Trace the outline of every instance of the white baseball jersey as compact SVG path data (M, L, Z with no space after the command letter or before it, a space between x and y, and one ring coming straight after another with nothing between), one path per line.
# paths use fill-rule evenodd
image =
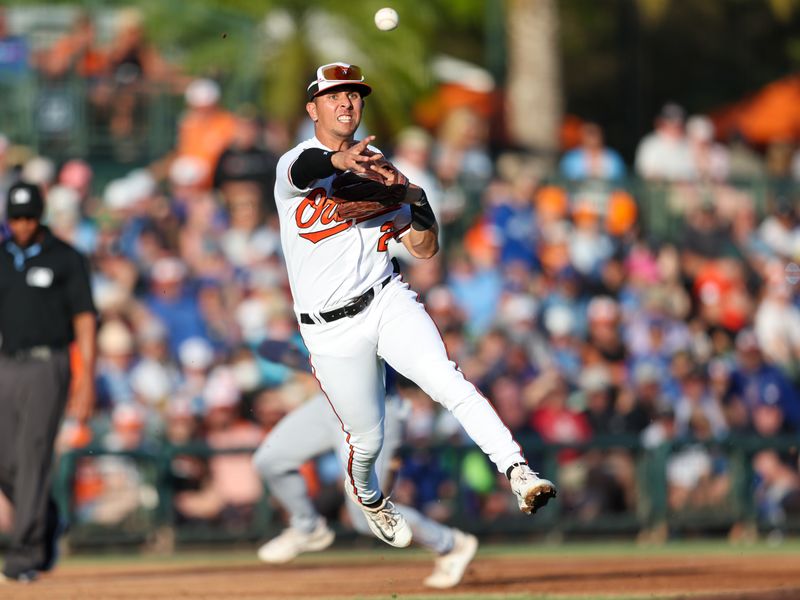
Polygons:
M280 221L281 239L296 313L312 313L339 308L376 285L393 272L387 249L388 240L398 238L407 231L410 220L410 208L406 205L396 208L390 207L372 217L344 220L336 214L336 205L329 197L335 175L313 181L308 188L297 188L291 180L290 169L301 153L309 147L330 150L315 137L301 143L283 155L279 160L274 194Z

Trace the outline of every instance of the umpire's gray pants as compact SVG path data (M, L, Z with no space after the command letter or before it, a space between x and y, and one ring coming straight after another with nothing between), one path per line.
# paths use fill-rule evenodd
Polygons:
M53 352L49 358L32 358L16 359L0 354L0 488L14 505L14 519L10 542L3 571L6 575L15 576L24 571L38 568L45 559L47 512L51 491L53 447L66 402L70 379L69 355L66 350Z

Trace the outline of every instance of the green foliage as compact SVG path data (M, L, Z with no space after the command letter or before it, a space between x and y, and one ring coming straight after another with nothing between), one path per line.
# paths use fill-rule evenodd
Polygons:
M397 0L391 4L400 14L400 27L394 32L380 32L373 23L374 12L386 3L381 0L353 3L319 0L314 2L234 0L193 0L190 10L179 0L145 2L148 29L155 41L179 54L188 72L216 77L229 87L256 91L252 99L273 116L295 123L304 116L304 91L317 65L337 59L361 65L374 89L365 118L369 129L380 134L391 134L409 122L412 107L419 95L430 89L433 83L428 68L435 40L430 34L438 21L435 6L410 0ZM226 98L245 99L226 88ZM479 5L480 1L472 0L466 4Z

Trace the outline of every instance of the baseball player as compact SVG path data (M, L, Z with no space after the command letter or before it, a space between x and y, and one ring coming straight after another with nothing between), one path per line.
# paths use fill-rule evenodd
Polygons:
M306 111L314 123L315 136L297 145L280 158L276 173L275 198L280 221L281 238L296 314L314 373L343 430L347 447L345 488L351 499L361 507L375 536L394 547L409 546L413 534L404 517L381 491L375 467L383 442L385 413L384 360L451 412L499 471L507 475L522 512L533 513L556 494L555 485L530 470L517 443L488 402L449 359L437 328L412 291L394 271L386 249L389 239L399 239L415 258L431 258L438 250L436 220L421 188L410 183L370 144L372 135L358 142L353 137L362 117L365 99L372 91L358 67L341 62L321 66L307 89ZM370 215L345 219L335 192L337 180L360 173L365 181L380 178L391 191L391 199Z
M305 482L298 470L306 462L328 451L335 451L345 460L350 449L343 442L340 425L321 392L284 417L260 445L253 458L254 465L273 495L289 514L289 525L282 533L260 547L258 557L268 564L284 564L303 553L323 550L333 543L334 533L318 513L309 497ZM437 554L433 572L424 581L425 585L436 588L451 588L460 582L478 547L478 540L472 535L443 525L426 517L413 508L397 504L396 508L409 524L416 542ZM402 400L394 393L387 397L384 443L376 462L376 469L383 481L388 481L392 458L403 440ZM272 361L295 369L294 376L300 380L310 376L310 366L304 354L290 343L267 340L258 347L259 354ZM361 534L371 535L366 519L355 503L346 502L354 528Z

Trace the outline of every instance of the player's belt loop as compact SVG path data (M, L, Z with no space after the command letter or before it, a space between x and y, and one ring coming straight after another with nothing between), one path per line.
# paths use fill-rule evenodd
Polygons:
M375 299L380 291L388 284L392 276L391 276L375 285L372 289L373 291L373 295L371 300Z

